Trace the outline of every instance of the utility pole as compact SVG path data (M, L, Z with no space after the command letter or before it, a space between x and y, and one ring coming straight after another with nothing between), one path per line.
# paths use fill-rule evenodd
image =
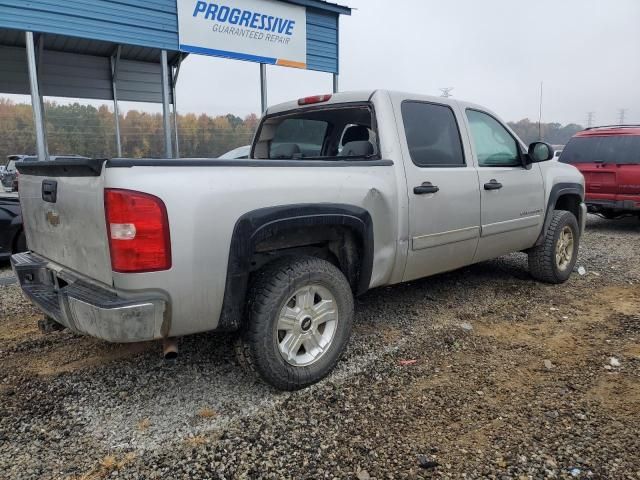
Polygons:
M452 96L452 95L450 92L455 88L453 87L446 87L444 88L440 88L438 89L442 91L441 97L448 98Z
M538 123L539 135L539 141L542 141L542 130L541 126L542 112L542 108L543 102L542 104L543 96L543 83L541 80L540 85L540 90L539 111L539 119Z
M595 114L595 112L591 111L589 112L587 112L587 128L589 128L593 127L593 123Z
M627 110L628 109L622 108L618 110L619 116L619 123L620 125L624 125L625 123L625 118Z

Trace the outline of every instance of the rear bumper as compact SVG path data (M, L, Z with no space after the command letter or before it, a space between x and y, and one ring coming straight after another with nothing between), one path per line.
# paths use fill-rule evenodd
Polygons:
M144 341L162 338L165 325L165 314L168 302L161 294L150 294L136 295L107 288L82 278L77 274L32 253L22 253L11 256L11 264L21 287L26 296L48 316L74 331L112 342L131 342Z

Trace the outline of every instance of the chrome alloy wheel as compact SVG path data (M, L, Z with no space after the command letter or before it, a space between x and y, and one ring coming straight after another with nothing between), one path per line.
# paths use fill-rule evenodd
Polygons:
M338 306L335 298L328 289L319 285L313 284L301 288L294 293L285 304L280 312L277 323L276 341L281 355L286 362L294 366L308 366L319 360L330 347L334 338L338 321Z
M568 226L565 226L560 233L556 245L556 250L555 255L556 261L556 265L560 271L565 271L571 263L574 253L574 238L572 229Z

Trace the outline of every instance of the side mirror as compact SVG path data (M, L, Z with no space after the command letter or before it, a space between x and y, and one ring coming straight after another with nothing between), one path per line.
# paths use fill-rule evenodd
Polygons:
M548 143L542 142L534 142L529 145L528 152L528 156L531 163L535 163L547 161L552 159L554 155L554 151L552 147Z

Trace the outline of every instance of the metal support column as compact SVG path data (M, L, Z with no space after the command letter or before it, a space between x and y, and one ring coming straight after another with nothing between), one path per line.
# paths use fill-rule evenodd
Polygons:
M30 88L36 138L37 155L39 160L48 160L48 155L46 142L41 99L38 82L35 46L32 32L26 32L25 37Z
M117 49L114 55L112 55L110 60L111 64L112 82L112 90L114 106L115 131L116 139L117 156L122 157L121 133L120 129L119 110L117 92L117 80L121 51L121 45L118 45Z
M333 93L338 93L339 87L339 77L338 73L333 73Z
M165 146L165 156L168 158L173 158L171 132L170 104L169 99L170 92L169 79L169 70L166 50L161 50L161 74L163 118Z
M177 106L177 102L176 87L181 65L183 59L182 54L179 55L178 61L172 73L172 89L173 111L174 134L175 148L175 157L180 159L179 142L178 119Z
M260 88L261 94L261 111L263 115L266 112L267 108L267 85L266 64L260 63L260 82L261 90Z

